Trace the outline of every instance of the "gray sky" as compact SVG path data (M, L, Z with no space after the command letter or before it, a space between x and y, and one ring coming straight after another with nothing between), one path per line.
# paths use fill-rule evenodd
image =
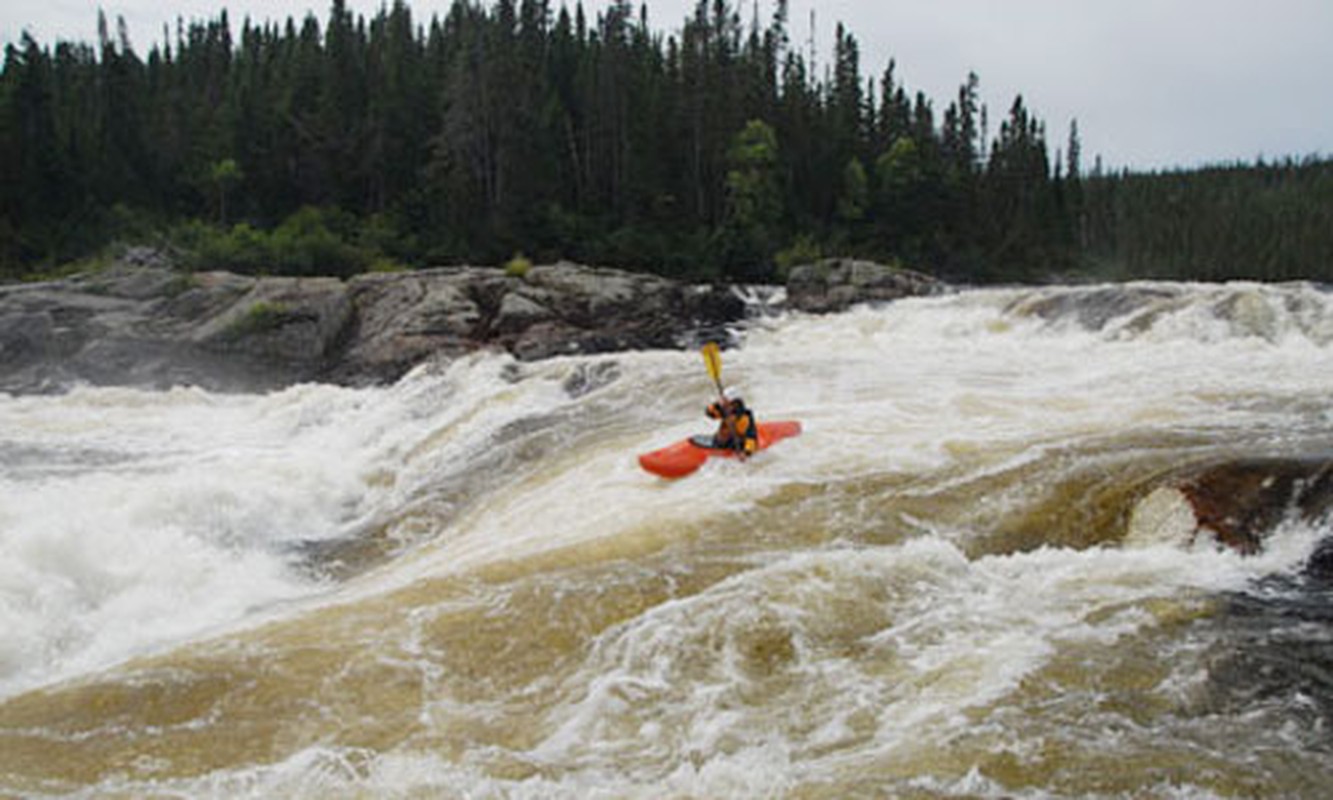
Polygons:
M993 135L1019 92L1030 110L1046 122L1051 152L1064 147L1071 119L1078 119L1086 168L1100 154L1107 166L1146 169L1316 154L1333 157L1333 0L820 0L789 0L792 46L808 47L811 8L815 10L815 37L821 66L827 63L836 24L841 21L860 43L862 75L879 78L890 57L896 58L898 79L934 99L938 118L970 71L978 73ZM104 8L114 30L116 16L124 15L136 49L143 53L162 38L162 25L177 18L211 18L225 5L236 29L243 18L280 20L313 10L323 21L330 3L318 0L6 0L0 12L0 39L13 43L25 28L46 45L60 39L95 41L98 6ZM650 21L658 30L677 31L697 0L648 0ZM418 21L446 12L451 0L407 0ZM355 13L374 14L383 0L347 0ZM759 17L766 23L772 12L773 0L758 0ZM606 0L585 0L590 17L606 7ZM748 24L755 0L740 0Z

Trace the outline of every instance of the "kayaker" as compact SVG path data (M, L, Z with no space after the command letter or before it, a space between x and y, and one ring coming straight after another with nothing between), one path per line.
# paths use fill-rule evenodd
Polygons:
M745 404L743 399L736 390L729 388L723 394L722 398L708 406L705 414L710 418L720 420L719 428L713 439L713 446L717 448L735 450L741 458L746 458L758 450L757 427L753 413Z

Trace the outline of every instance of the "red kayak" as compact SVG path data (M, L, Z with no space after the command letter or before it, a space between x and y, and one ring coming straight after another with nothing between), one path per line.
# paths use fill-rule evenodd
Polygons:
M737 454L735 450L712 447L712 436L705 435L692 437L660 449L639 456L639 462L642 468L661 477L672 479L683 477L697 470L710 457L734 458ZM799 435L803 429L799 421L759 422L757 426L758 449L762 450L783 439Z

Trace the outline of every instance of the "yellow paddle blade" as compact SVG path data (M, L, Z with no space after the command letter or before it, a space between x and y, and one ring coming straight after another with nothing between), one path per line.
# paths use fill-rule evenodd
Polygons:
M710 376L714 382L720 385L721 367L722 369L720 348L716 342L709 342L702 347L702 354Z

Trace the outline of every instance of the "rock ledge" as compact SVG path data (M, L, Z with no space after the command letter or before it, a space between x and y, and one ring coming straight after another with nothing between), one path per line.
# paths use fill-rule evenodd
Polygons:
M0 392L21 393L55 392L74 384L166 386L189 383L216 390L263 390L305 381L330 381L354 386L391 382L426 359L453 357L482 348L503 349L526 361L559 355L682 346L698 333L743 319L746 304L729 288L682 284L655 276L562 263L534 267L521 277L493 268L462 267L358 276L348 281L332 278L250 277L224 272L179 273L160 263L126 260L107 270L53 282L0 286Z

